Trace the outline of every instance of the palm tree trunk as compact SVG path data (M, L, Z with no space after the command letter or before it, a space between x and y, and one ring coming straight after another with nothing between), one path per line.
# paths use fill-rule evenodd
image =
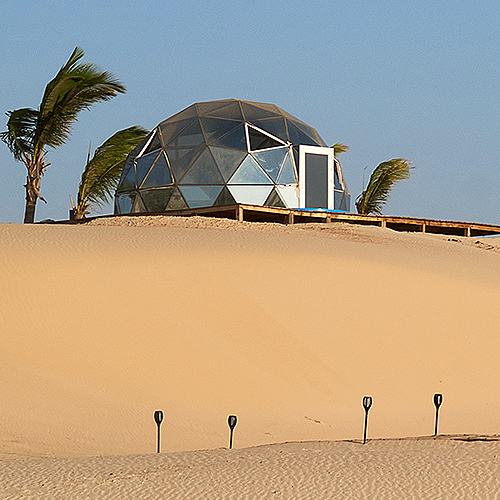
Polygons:
M43 201L43 197L41 197L39 189L40 189L41 177L44 167L43 160L25 162L28 172L25 186L26 190L26 201L24 223L34 223L36 203L39 196Z

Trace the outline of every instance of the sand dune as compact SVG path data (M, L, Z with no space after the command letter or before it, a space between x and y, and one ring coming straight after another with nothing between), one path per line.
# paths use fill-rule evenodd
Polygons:
M362 396L370 394L374 401L369 420L369 437L380 438L431 435L434 421L433 393L444 393L439 425L442 433L499 434L500 334L500 248L498 239L471 239L422 234L403 234L380 228L322 224L289 227L195 218L154 218L138 219L102 220L81 226L0 224L0 329L3 341L0 353L0 454L5 457L145 454L155 452L156 429L152 413L161 408L166 416L162 428L162 452L221 448L228 443L227 415L237 414L236 449L289 441L360 439L363 421ZM400 446L431 446L426 440ZM481 446L451 443L454 448ZM153 465L157 457L140 458Z

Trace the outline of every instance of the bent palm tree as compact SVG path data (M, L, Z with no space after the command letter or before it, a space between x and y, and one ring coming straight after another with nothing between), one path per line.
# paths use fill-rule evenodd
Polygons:
M76 207L74 207L74 219L83 219L88 212L91 203L101 206L109 201L112 196L112 191L117 187L124 164L128 155L149 132L145 128L134 126L117 132L95 150L94 156L90 159L90 150L85 169L80 181Z
M54 78L46 87L39 109L23 108L7 112L9 119L7 125L8 130L0 134L0 138L5 142L13 154L16 161L22 161L27 169L25 223L34 222L36 203L39 198L45 201L40 193L41 177L50 163L46 161L46 146L54 148L63 144L68 140L73 125L79 112L100 101L108 101L119 93L125 93L126 89L111 73L102 71L98 66L90 63L77 64L84 54L83 49L76 47L66 64L62 67Z
M395 184L410 177L412 168L411 163L406 159L398 158L381 163L373 172L366 188L358 197L355 204L359 214L374 214L381 215L382 206L387 202L390 192Z

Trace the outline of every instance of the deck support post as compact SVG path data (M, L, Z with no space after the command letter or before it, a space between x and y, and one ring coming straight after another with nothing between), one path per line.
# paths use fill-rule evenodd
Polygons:
M288 224L290 225L294 224L294 214L291 212L289 212L288 217Z
M386 226L386 221L387 220L383 219L379 222L381 222L380 227L381 227L385 228Z
M465 235L466 237L470 237L471 235L471 229L469 225L465 230Z
M422 225L422 233L426 233L426 225L424 222Z
M236 209L236 220L240 221L238 222L243 222L244 220L244 213L243 206L242 208L239 204Z

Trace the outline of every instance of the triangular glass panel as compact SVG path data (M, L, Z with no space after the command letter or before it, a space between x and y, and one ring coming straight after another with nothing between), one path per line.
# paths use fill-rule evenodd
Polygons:
M188 207L179 190L177 187L174 187L169 201L165 210L178 210L188 208Z
M216 118L205 117L201 117L200 119L207 145L223 136L229 132L236 129L240 123L236 121Z
M283 208L287 208L286 207L283 201L277 192L276 189L273 189L264 204L266 206Z
M263 171L256 162L251 156L247 156L244 161L243 161L229 181L229 184L273 184L269 178Z
M236 120L243 121L243 116L238 102L234 101L227 105L206 114L206 116L210 116L225 119L231 119Z
M281 185L292 184L297 183L297 180L291 158L289 152L285 158L281 171L278 178L277 183Z
M196 104L197 110L199 116L205 116L211 114L218 109L222 108L234 102L234 99L225 99L223 100L201 102Z
M160 134L158 130L156 130L155 132L154 130L154 135L151 141L146 148L142 155L145 155L153 151L160 150L163 146L161 141Z
M233 174L236 169L245 157L247 154L246 152L229 149L210 146L209 148L225 181L227 181Z
M287 123L290 141L294 145L305 145L320 146L322 145L307 135L296 126L288 119Z
M129 153L128 158L133 159L135 159L144 148L147 142L148 138L149 137L145 137L145 138L141 140L139 144Z
M287 208L299 208L298 190L298 186L294 185L288 185L286 186L276 186L276 190L277 189Z
M142 188L159 187L168 185L173 183L172 176L164 153L162 151L159 156L155 162L152 168L144 180L140 187Z
M292 119L294 120L290 120L297 128L303 132L319 145L326 147L326 145L316 130L312 127L297 119Z
M265 201L268 197L272 189L272 186L252 186L232 185L228 185L228 188L237 203L245 203L257 205L263 205Z
M203 150L204 146L202 145L196 147L190 148L168 149L166 151L169 162L173 176L175 181L179 181L188 169L191 163L199 154Z
M248 125L248 131L250 146L250 150L254 151L284 146L285 143L277 140L262 132Z
M190 168L180 181L183 184L216 184L220 185L224 184L224 180L219 172L210 152L210 151L207 147Z
M177 113L171 117L164 121L173 122L174 122L190 118L197 116L197 112L196 105L193 104L187 108Z
M132 208L133 203L136 195L136 191L120 194L116 196L116 201L117 213L121 214L130 213Z
M281 116L276 109L276 111L272 110L266 106L264 106L259 103L251 104L242 100L241 104L245 118L245 119L250 121L262 119L267 118L275 118Z
M147 210L142 199L140 195L140 193L137 193L136 197L132 206L131 213L140 213L147 212Z
M214 206L218 206L231 205L236 204L236 202L234 198L226 186L225 186L217 198L214 203Z
M118 184L117 192L128 191L136 188L136 175L134 161L129 158L127 159L121 178L119 186Z
M274 118L276 119L256 120L252 120L252 124L286 142L290 141L289 140L284 118Z
M148 210L151 212L164 211L172 195L174 189L173 187L169 187L165 189L156 189L152 190L142 191L141 192Z
M179 187L184 197L190 208L209 207L213 205L215 200L222 190L222 186L203 186L181 186Z
M223 136L216 140L212 144L213 146L222 147L243 151L247 151L247 147L244 126L242 122L241 124L232 131Z
M175 140L179 134L191 124L197 121L197 118L189 118L191 119L182 120L174 122L167 120L161 123L158 127L160 131L162 140L164 147L171 145L170 147L175 147Z
M161 151L156 151L143 156L136 159L137 179L138 185L140 186L154 163L158 158L161 154Z
M337 166L335 164L334 171L334 183L335 189L342 190L342 186L339 179L337 170Z
M185 147L196 146L203 143L205 139L204 138L200 124L198 119L195 119L193 123L189 125L181 131L173 141L171 141L170 146L181 147Z
M259 164L264 170L271 178L275 183L279 174L284 160L284 158L288 151L288 147L282 147L284 148L275 149L259 152L252 153L252 156L256 159Z

